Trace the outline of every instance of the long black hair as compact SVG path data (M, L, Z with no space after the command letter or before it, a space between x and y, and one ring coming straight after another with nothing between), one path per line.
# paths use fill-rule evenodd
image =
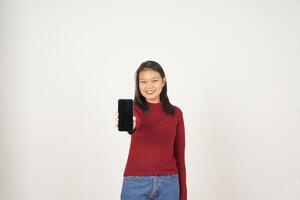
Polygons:
M139 86L139 73L146 68L147 68L151 69L159 73L162 78L162 80L165 76L163 69L160 64L154 61L145 61L140 65L135 74L135 93L134 104L141 108L141 109L144 113L149 111L149 106L144 96L141 94ZM165 79L165 83L160 94L160 100L163 106L163 109L166 114L170 115L174 115L175 111L175 107L171 104L167 95L167 82Z

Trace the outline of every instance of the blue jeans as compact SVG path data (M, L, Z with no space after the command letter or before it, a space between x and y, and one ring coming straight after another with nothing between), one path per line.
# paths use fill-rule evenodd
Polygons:
M179 185L179 181L178 174L171 174L169 175L164 175L142 176L127 176L123 177L123 182L121 194L121 200L179 200L180 192Z

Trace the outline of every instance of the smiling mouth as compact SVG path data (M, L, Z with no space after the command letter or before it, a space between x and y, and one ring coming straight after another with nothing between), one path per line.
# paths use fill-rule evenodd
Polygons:
M156 91L145 91L146 94L152 94Z

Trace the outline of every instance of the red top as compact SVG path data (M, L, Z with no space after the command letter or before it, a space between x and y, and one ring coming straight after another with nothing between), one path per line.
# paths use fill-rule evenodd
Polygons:
M124 172L124 176L136 176L159 175L173 174L178 173L179 175L180 191L180 200L186 200L187 198L186 176L185 157L185 132L183 116L182 112L179 108L175 106L175 114L172 116L166 114L163 110L162 103L148 103L150 109L148 113L143 113L141 109L135 104L133 111L136 118L136 127L131 137L131 142L126 167Z

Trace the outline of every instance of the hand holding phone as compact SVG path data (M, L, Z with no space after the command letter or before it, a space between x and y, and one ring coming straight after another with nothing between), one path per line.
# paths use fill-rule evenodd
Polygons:
M118 112L116 113L115 114L116 118L115 119L115 127L118 127L119 116L118 118L119 114ZM133 114L133 131L135 129L136 125L136 118Z

